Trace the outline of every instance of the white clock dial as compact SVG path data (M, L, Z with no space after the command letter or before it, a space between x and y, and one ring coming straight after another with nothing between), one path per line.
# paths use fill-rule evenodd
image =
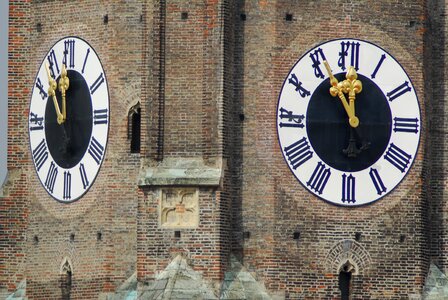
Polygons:
M277 126L279 142L285 161L296 178L307 190L320 198L337 205L356 206L370 203L383 197L392 191L403 179L409 171L417 153L420 139L421 121L419 104L416 92L411 80L399 62L382 48L372 43L355 39L339 39L326 42L311 49L300 58L287 75L280 92L277 110ZM360 80L361 90L353 85L356 80ZM347 74L351 66L351 72L357 75L356 79ZM331 75L335 78L332 93ZM359 125L349 119L359 119ZM329 65L329 71L325 66L325 62Z
M37 174L45 190L56 200L67 203L77 200L85 194L92 185L99 171L104 158L108 139L109 112L109 94L106 76L99 58L92 46L79 37L69 36L62 39L52 46L44 57L37 73L32 92L29 119L29 134L31 154Z

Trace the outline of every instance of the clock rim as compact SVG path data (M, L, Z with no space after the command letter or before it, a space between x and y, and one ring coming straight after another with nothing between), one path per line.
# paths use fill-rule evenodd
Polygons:
M42 187L46 192L49 195L55 200L60 203L68 205L78 201L88 193L94 184L98 176L104 162L109 141L110 121L111 112L110 101L110 93L107 75L100 57L94 47L82 37L74 35L68 35L60 38L49 47L44 54L38 66L32 81L32 88L30 92L28 111L28 120L27 124L28 138L28 146L34 171ZM106 132L106 142L104 146L104 154L99 165L96 167L97 169L96 173L89 185L78 197L68 200L61 200L50 193L45 186L36 168L35 161L32 155L31 140L31 135L29 113L30 115L32 102L36 79L38 78L39 72L49 52L60 42L69 38L77 39L82 41L87 44L94 53L99 62L105 81L107 91L108 115L108 120ZM62 167L57 164L49 151L49 155L57 166L65 170L69 170ZM83 160L88 151L86 150L80 162ZM92 137L93 130L91 131L89 143ZM90 102L93 102L92 98Z
M388 51L382 47L370 41L357 38L343 37L328 40L316 43L298 58L286 74L279 92L275 114L277 138L279 148L283 158L283 163L285 163L288 169L293 175L297 182L299 182L306 191L308 193L332 205L345 208L356 208L371 205L377 202L386 196L394 192L397 187L400 186L403 181L408 175L413 167L419 150L421 145L422 121L422 114L420 100L412 80L408 73L401 63ZM412 161L402 177L392 189L374 200L359 204L351 204L337 203L327 199L311 191L296 175L291 168L283 151L279 133L279 122L278 113L282 92L292 71L301 60L311 52L320 46L329 43L340 41L357 41L372 45L373 46L382 50L398 64L404 72L412 87L416 100L419 114L420 128L417 139L417 145ZM336 169L328 165L332 169Z

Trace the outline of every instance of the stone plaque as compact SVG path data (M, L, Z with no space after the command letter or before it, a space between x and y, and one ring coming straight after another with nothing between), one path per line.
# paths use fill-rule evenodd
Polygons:
M199 221L198 188L161 188L159 194L159 208L159 216L160 226L163 228L175 229L188 228L197 228Z

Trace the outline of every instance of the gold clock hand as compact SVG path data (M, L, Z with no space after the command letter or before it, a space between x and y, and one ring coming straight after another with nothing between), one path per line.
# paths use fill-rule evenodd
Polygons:
M355 68L352 66L350 66L346 75L346 80L344 80L342 84L343 88L343 92L349 94L349 105L354 115L355 111L355 102L356 94L359 94L362 90L362 84L360 80L357 80L357 74Z
M59 89L61 93L62 97L62 113L63 119L65 122L66 118L66 91L69 87L69 79L67 75L67 71L65 66L66 65L62 64L61 78L59 80Z
M331 69L327 61L325 61L327 60L323 61L325 67L330 78L330 83L332 87L330 89L330 94L334 97L338 96L349 118L349 122L350 126L356 128L359 124L359 119L355 116L354 109L354 99L356 98L353 98L353 104L349 105L344 94L345 89L346 91L346 86L344 86L344 81L339 83L337 79L334 76L331 71ZM350 98L350 93L349 96Z
M57 84L55 80L51 77L48 65L48 63L45 63L45 68L47 73L49 85L48 92L48 94L52 97L56 112L58 125L59 124L62 124L64 120L63 121L63 116L60 111L56 95L55 91L57 87Z

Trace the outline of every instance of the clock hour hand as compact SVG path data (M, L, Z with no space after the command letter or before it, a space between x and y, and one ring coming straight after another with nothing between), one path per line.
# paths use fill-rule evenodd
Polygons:
M355 128L359 125L359 121L358 117L356 117L354 108L354 104L355 96L350 99L350 92L349 95L350 104L348 103L344 93L346 91L350 88L347 84L346 79L342 82L338 82L338 81L331 72L331 68L325 59L323 62L329 76L331 86L330 90L330 94L334 97L338 96L349 118L349 122L350 126ZM347 75L348 78L348 72Z
M45 67L47 74L49 85L48 92L49 96L51 96L52 97L54 106L56 111L57 119L58 124L62 124L64 122L63 117L63 116L60 111L56 95L55 91L57 87L57 83L56 82L51 76L49 69L48 63L45 63Z
M66 64L62 64L61 79L60 77L58 86L62 96L62 113L63 119L65 122L66 118L66 91L69 87L69 79L67 75L67 71L65 65Z

